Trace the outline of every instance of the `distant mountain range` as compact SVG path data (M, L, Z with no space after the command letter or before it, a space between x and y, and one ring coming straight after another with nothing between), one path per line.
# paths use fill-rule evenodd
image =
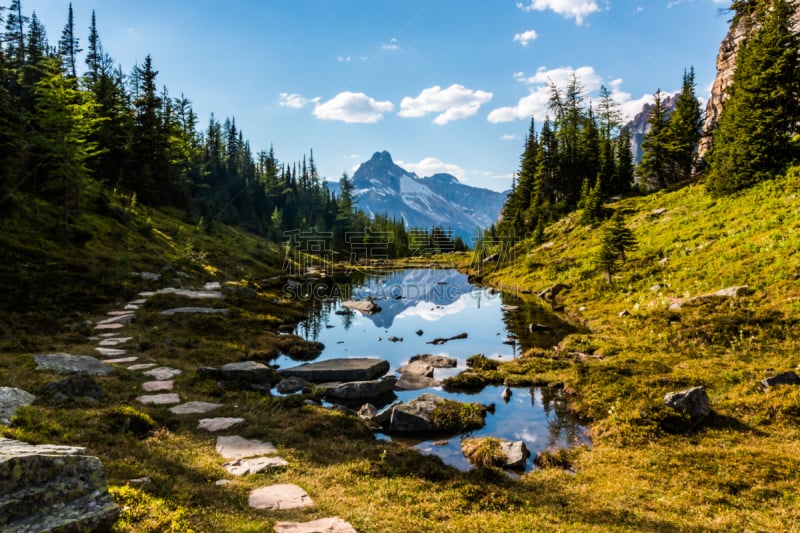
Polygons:
M642 145L645 135L650 129L648 122L655 104L645 103L641 111L634 116L632 120L625 125L631 131L631 150L633 154L635 164L640 163L643 155ZM668 95L662 100L668 117L674 111L677 103L677 97L672 95Z
M407 228L430 228L436 225L452 231L470 245L478 227L487 228L492 224L496 223L508 192L499 192L462 184L455 176L443 173L421 178L394 163L389 152L375 152L371 159L361 164L352 177L356 207L371 216L386 214L390 217L403 220ZM327 186L338 194L340 184L327 181Z

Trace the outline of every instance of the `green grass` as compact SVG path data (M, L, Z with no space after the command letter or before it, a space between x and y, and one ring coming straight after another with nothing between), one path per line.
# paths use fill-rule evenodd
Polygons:
M289 464L287 469L235 479L225 474L211 434L196 430L197 416L175 416L164 407L137 405L143 375L121 371L97 379L107 396L100 402L55 403L45 400L23 410L3 435L29 441L81 445L102 459L114 498L125 507L115 531L263 531L279 520L308 520L336 514L364 532L481 531L791 531L800 520L800 388L780 387L764 392L758 385L763 377L799 366L798 319L800 314L800 200L794 178L762 184L736 197L712 199L700 185L623 200L607 207L623 211L640 244L609 287L593 263L602 228L579 225L577 214L547 228L548 245L518 244L515 261L487 274L484 280L525 297L561 282L570 286L555 299L566 332L553 345L535 349L497 367L478 358L464 382L561 387L572 411L591 424L593 446L550 451L539 468L516 479L489 468L462 474L397 442L376 441L362 421L337 411L304 405L301 397L273 398L253 392L222 390L194 373L197 368L248 359L268 361L280 350L296 350L298 359L316 348L279 333L279 328L302 318L304 310L281 297L279 276L283 259L279 247L224 225L197 229L173 214L131 205L130 199L112 197L105 208L87 212L70 228L59 227L59 212L35 201L18 202L11 215L0 221L0 249L5 250L0 285L8 296L2 317L0 385L14 385L35 393L58 376L34 371L31 353L58 351L92 353L83 319L98 319L142 290L169 283L196 286L213 279L230 283L227 300L213 304L232 308L229 316L160 316L157 311L183 303L169 295L152 299L130 327L141 359L185 370L175 381L182 399L224 403L214 416L247 416L236 434L272 441ZM248 490L272 483L295 483L307 490L317 505L309 510L266 513L247 508ZM664 393L704 384L712 400L713 414L696 427L662 404ZM735 285L749 285L751 293L734 298L696 301L671 312L669 303ZM160 271L166 265L166 281L156 285L130 276L130 271ZM439 263L469 268L468 255L435 258ZM128 479L149 476L153 482L137 488L125 486ZM214 482L225 477L231 482L223 488Z

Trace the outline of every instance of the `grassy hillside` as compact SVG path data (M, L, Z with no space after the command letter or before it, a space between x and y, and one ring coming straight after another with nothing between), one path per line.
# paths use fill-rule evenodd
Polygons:
M11 215L0 222L0 247L6 255L0 280L6 294L0 362L0 386L18 386L35 393L60 376L35 371L31 354L45 352L93 353L84 319L99 320L143 290L172 284L195 286L214 280L225 282L229 315L163 317L157 311L186 303L171 294L150 299L127 330L141 360L184 370L175 380L182 399L224 403L212 416L246 416L236 433L273 442L289 468L235 479L224 472L211 434L196 428L198 416L178 417L162 407L137 404L144 376L121 369L98 380L106 395L102 401L55 402L44 398L20 412L11 428L0 428L2 435L30 441L81 445L102 459L113 494L124 509L116 531L265 531L278 520L308 520L337 514L363 532L484 531L783 531L800 521L800 387L758 388L761 378L798 367L800 183L781 181L763 184L735 198L712 199L700 185L621 201L606 207L623 210L640 243L610 287L593 265L601 228L580 226L575 215L548 228L545 246L521 242L515 260L487 277L488 282L520 292L522 298L560 282L569 286L554 302L565 318L584 327L552 349L536 349L488 374L489 379L562 386L571 394L573 409L592 423L593 447L552 453L550 463L571 468L540 468L516 480L489 468L463 474L394 442L376 441L362 421L338 411L304 405L301 397L278 398L251 392L220 389L197 375L196 368L247 359L267 361L279 350L308 349L299 339L278 334L280 326L300 319L303 310L284 299L270 278L281 273L279 248L228 226L194 227L172 214L137 206L130 198L112 197L64 230L57 210L31 200L17 203ZM306 489L317 504L311 510L264 513L247 507L248 490L273 483L295 483ZM704 384L711 397L713 414L696 426L662 405L664 393ZM750 287L733 298L687 299L739 284ZM157 271L165 277L157 283L131 276L132 271ZM128 480L146 476L152 481L140 487L129 487ZM675 299L685 299L679 312L668 308ZM231 482L222 488L214 482L225 477Z

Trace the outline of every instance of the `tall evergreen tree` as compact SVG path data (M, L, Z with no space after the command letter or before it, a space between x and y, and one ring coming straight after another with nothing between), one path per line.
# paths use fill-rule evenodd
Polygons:
M797 146L793 139L797 135L800 118L800 72L798 68L798 37L792 30L791 19L795 10L794 5L786 0L776 0L768 7L762 6L758 16L763 24L741 45L732 83L728 91L708 159L710 167L706 185L714 194L726 194L775 176L799 156Z
M68 9L68 19L62 32L61 38L59 42L59 52L61 56L67 76L73 78L77 78L76 64L78 55L82 50L79 46L79 40L75 32L72 3L70 1Z
M688 71L684 72L681 90L676 99L675 108L668 120L668 150L672 165L672 172L671 181L682 181L690 178L694 169L698 145L701 137L702 129L702 114L700 103L695 94L695 79L693 66Z
M12 0L11 4L8 9L8 14L6 17L6 25L4 37L6 45L6 53L9 63L12 68L20 68L25 62L26 58L25 35L25 30L24 26L28 19L22 15L21 0Z
M615 163L613 176L608 191L609 196L621 195L629 193L634 182L634 158L631 145L631 134L629 128L623 126L614 142L614 153Z
M86 74L90 83L95 83L99 77L100 69L103 53L96 22L96 15L94 10L92 11L91 24L89 30L87 54L85 60L88 69Z
M642 144L643 153L641 162L636 171L650 188L665 188L671 179L672 167L669 149L669 139L668 120L666 109L660 88L654 95L654 103L648 119L648 130L645 134Z

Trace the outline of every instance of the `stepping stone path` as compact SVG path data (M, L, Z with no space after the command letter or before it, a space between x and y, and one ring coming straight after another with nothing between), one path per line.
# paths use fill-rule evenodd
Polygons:
M214 403L198 401L192 401L170 408L170 411L175 414L200 414L209 412L221 407L223 405Z
M165 393L163 394L148 395L138 396L136 399L139 403L146 404L160 405L177 404L181 402L179 395L176 393Z
M140 364L137 364L127 367L128 370L133 371L143 370L152 368L158 366L157 364L153 363L144 363Z
M352 525L338 517L329 517L307 522L277 522L274 526L275 533L358 533Z
M111 347L126 343L132 339L132 337L109 337L111 338L106 338L100 341L98 345L102 347ZM107 335L116 335L114 334L104 334Z
M142 373L145 375L151 377L156 380L168 380L182 373L181 370L169 367L159 367Z
M224 459L238 459L262 455L269 455L277 453L275 447L270 443L254 439L246 439L239 436L221 436L217 438L216 446L216 450Z
M223 464L223 468L230 474L235 476L239 476L258 473L267 469L288 467L288 462L280 457L258 457L249 459L238 459L234 461Z
M217 308L195 307L181 307L179 308L174 308L166 310L160 312L161 315L170 316L177 314L217 314L228 315L231 311L226 308Z
M148 392L167 391L173 391L174 381L170 380L159 380L157 381L150 381L142 383L141 387L144 391Z
M107 357L112 357L124 355L128 352L122 349L117 349L109 348L99 347L94 350L102 356Z
M240 423L244 422L245 418L229 417L220 417L216 418L208 418L200 419L198 423L198 429L204 429L210 432L222 431Z
M249 506L254 509L277 510L286 510L295 509L313 506L314 502L306 492L298 486L291 484L277 484L272 486L262 487L251 491L249 495Z
M139 357L132 356L130 357L119 358L106 360L104 362L107 364L122 364L134 362L139 359L137 358Z
M121 335L118 331L135 320L135 312L152 296L160 294L172 294L192 299L218 300L223 298L220 282L205 283L203 290L170 288L140 292L139 297L127 303L122 309L107 311L107 317L94 325L95 331L105 331L89 339L97 341L96 352L105 357L116 357L105 362L118 364L135 362L138 357L119 357L126 354L126 350L117 347L129 342L134 337ZM221 466L231 475L239 476L257 473L267 469L287 467L289 462L275 455L277 449L270 443L234 435L217 437L216 450L227 462ZM174 405L168 410L177 415L189 415L209 412L224 406L216 403L200 401L181 402L180 395L172 391L175 385L174 377L181 374L181 370L152 363L141 363L127 366L127 370L140 371L153 380L141 383L142 390L149 393L136 398L136 402L147 405ZM280 484L254 489L249 496L249 504L251 508L269 510L285 510L313 506L314 502L302 488L291 484ZM90 373L105 375L111 371L111 367L93 357L65 354L47 354L34 356L39 369L55 370L61 372L76 372L78 367ZM337 517L330 517L307 522L278 522L274 527L278 533L356 533L355 529L347 522ZM246 420L240 417L200 418L197 429L211 432L224 431ZM160 311L163 316L188 313L217 314L229 315L229 308L185 306ZM226 366L222 371L232 374L264 371L261 366L246 362ZM363 371L368 374L377 370L373 367L389 364L379 360L361 361L356 363L369 363ZM22 403L32 401L34 397L20 390L25 396ZM221 487L230 483L226 478L215 483Z

